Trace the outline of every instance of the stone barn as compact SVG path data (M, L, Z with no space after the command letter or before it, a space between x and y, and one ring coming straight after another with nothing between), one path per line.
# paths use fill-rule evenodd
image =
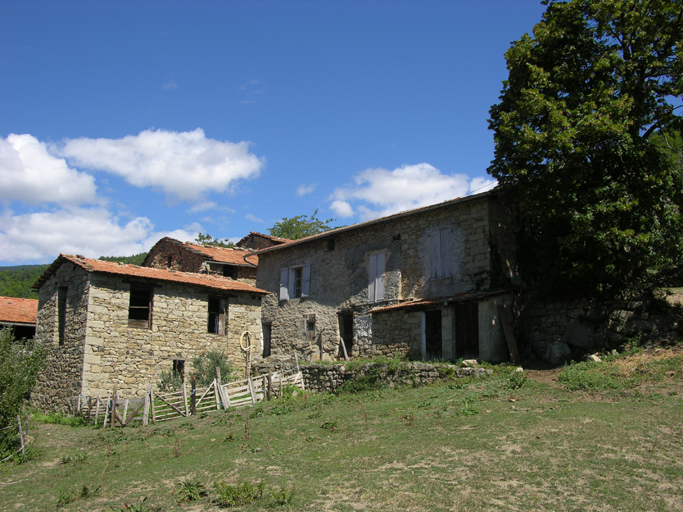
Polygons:
M225 352L230 360L239 366L243 365L244 357L240 348L240 338L245 331L251 334L255 356L261 353L261 331L260 308L261 298L266 292L246 283L220 276L134 266L61 254L33 286L39 291L36 338L48 348L47 361L32 394L32 403L44 409L67 410L73 397L80 395L95 396L116 390L124 397L143 396L149 384L155 384L165 369L181 373L189 371L193 357L216 349Z
M326 232L257 251L259 258L257 286L272 293L264 297L262 308L264 355L288 355L295 351L314 358L319 351L338 358L344 347L349 356L400 356L424 360L471 358L499 361L509 358L498 308L510 308L513 298L510 287L518 279L514 262L515 236L509 224L512 218L500 193L490 192L449 201Z

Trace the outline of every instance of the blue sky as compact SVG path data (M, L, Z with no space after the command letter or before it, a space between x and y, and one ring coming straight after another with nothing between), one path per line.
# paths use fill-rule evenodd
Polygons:
M493 135L487 128L488 113L507 77L504 51L539 21L545 8L537 0L367 1L62 1L0 0L0 265L47 263L61 252L88 256L125 255L146 251L163 235L192 241L200 231L218 238L238 239L252 231L265 232L279 219L319 211L319 218L336 218L334 225L345 225L467 194L492 184L486 170L493 156Z

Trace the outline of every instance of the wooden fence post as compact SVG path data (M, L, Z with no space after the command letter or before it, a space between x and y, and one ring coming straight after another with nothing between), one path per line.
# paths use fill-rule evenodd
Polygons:
M17 415L18 429L20 441L21 450L22 456L24 453L24 438L22 430L21 422L20 417L21 416Z
M196 415L196 376L193 375L191 378L191 413L192 415Z
M187 396L187 392L185 380L183 379L182 387L183 399L185 415L185 417L189 416L189 412Z
M149 384L147 392L144 398L144 403L142 423L144 427L148 425L149 417L150 401L150 397L152 390L152 386Z

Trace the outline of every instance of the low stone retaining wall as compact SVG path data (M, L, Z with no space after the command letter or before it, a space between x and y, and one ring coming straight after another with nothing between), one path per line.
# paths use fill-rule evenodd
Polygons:
M486 376L492 374L491 370L480 368L461 368L450 365L437 365L418 362L393 364L384 363L346 364L310 364L300 365L300 369L303 374L306 390L314 392L334 392L347 382L354 381L381 380L386 387L393 387L397 385L422 386L437 381L451 378L478 377ZM294 363L271 363L264 361L254 366L254 373L267 373L276 369L287 369L295 367Z

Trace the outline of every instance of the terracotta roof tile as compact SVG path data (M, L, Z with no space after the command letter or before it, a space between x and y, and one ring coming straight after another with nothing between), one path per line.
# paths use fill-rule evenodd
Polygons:
M269 292L239 281L216 275L174 271L149 267L141 267L129 264L123 264L69 255L61 254L32 287L37 289L52 276L63 262L68 261L90 272L97 272L143 278L194 285L223 290L240 291L265 294Z
M207 246L185 242L183 245L193 250L202 254L211 260L220 263L227 263L235 265L258 265L258 256L251 254L247 251L239 249L228 248L213 246Z
M483 292L469 292L457 294L452 296L435 298L424 298L402 302L376 308L369 311L371 313L375 313L425 306L431 306L444 303L452 303L477 300L505 293L509 293L509 290L494 290Z
M36 324L38 305L38 300L32 299L5 297L0 297L0 323L23 324Z

